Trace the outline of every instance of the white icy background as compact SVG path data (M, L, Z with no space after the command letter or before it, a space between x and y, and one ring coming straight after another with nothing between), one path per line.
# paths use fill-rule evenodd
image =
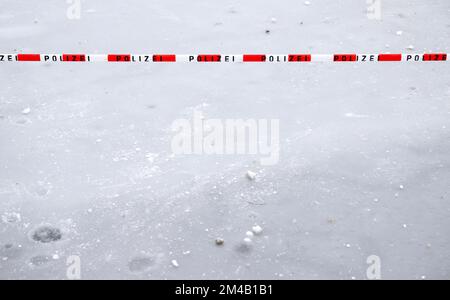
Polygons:
M381 257L383 278L450 278L450 76L448 63L410 64L188 64L0 64L0 216L0 278L66 278L66 257L80 255L83 278L256 279L365 279L368 255ZM435 51L450 52L450 2L446 0L383 1L382 22L366 18L366 1L311 0L308 7L301 1L208 1L204 0L136 1L83 1L81 20L67 20L65 1L0 0L0 53L29 52L112 53L263 53L404 52L412 44L416 52ZM279 118L281 122L281 161L273 167L260 167L253 156L170 156L171 123L178 118L191 117L194 109L202 110L206 118ZM40 224L50 224L63 230L63 240L43 245L30 240L29 233ZM235 249L255 223L264 228L263 235L254 238L251 251L243 253ZM244 174L249 169L259 173L255 182L248 181ZM220 248L213 243L216 237L223 237L226 243ZM28 107L32 110L26 116L21 112ZM175 258L180 267L170 264Z

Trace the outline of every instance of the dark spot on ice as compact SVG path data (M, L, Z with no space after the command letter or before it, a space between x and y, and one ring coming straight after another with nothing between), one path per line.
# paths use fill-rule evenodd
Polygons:
M247 254L248 253L252 250L252 246L250 244L243 242L242 242L238 244L235 249L239 253Z
M23 125L29 122L30 121L26 118L22 117L16 120L17 125L18 124Z
M128 264L128 267L130 271L136 273L143 272L155 265L155 260L153 257L147 256L141 256L133 258Z
M265 30L266 35L267 34L270 34L271 31L269 30Z
M44 226L37 228L32 235L32 239L35 241L43 243L48 243L57 241L61 239L62 238L62 234L60 229L54 227L48 226Z
M48 190L45 186L38 186L36 189L36 194L41 197L45 196L47 195L49 191Z
M0 247L0 260L2 256L3 257L9 259L14 259L19 258L22 254L23 251L22 250L21 246L16 245L12 243L8 243L3 245Z
M30 263L35 266L41 266L46 264L47 263L51 261L51 258L49 256L43 255L40 255L33 257L30 259Z
M146 106L148 107L146 108L151 109L155 109L156 107L156 105L152 104Z

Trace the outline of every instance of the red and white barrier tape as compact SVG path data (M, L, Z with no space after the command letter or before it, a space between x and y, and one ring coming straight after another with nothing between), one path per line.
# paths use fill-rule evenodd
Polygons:
M195 63L213 62L216 63L237 63L246 62L269 63L319 62L351 62L355 63L386 62L440 62L447 61L448 53L426 53L424 54L277 54L245 54L233 55L211 54L180 55L172 54L154 54L150 55L146 54L0 54L0 62L86 62L107 62L152 63L172 63L176 62Z

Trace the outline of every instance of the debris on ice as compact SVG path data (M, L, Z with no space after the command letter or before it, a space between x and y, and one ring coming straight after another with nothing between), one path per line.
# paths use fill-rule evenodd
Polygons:
M62 234L61 230L55 227L49 226L44 225L36 229L31 236L34 241L43 243L47 243L54 242L62 239Z
M147 160L151 163L154 163L155 159L160 155L156 153L147 153L146 156Z
M261 226L257 225L256 225L252 227L252 230L255 235L257 235L261 234L263 230Z
M2 222L5 223L14 223L19 222L21 221L21 217L20 213L12 212L6 212L8 213L4 213L1 217Z
M256 178L257 173L254 172L249 170L248 172L247 170L246 177L250 180L255 180Z
M172 260L171 263L174 267L178 268L179 266L179 262L178 264L177 260Z

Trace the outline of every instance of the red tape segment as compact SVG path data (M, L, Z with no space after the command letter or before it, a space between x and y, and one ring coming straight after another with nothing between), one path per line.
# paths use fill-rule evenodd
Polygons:
M131 60L131 54L108 54L108 62L130 62Z
M438 53L434 54L424 54L423 57L423 61L446 61L447 59L447 54L443 53Z
M402 61L402 54L380 54L378 57L378 61L384 62L385 61Z
M266 55L256 54L244 54L243 57L243 61L246 62L265 62L266 60Z
M289 54L288 57L288 61L291 62L311 62L311 60L312 56L309 54Z
M40 54L18 54L17 57L17 61L41 61L40 56Z
M172 54L169 55L165 54L156 54L155 56L154 54L152 58L154 62L176 62L176 55Z
M68 62L85 62L86 60L86 55L82 54L63 54L62 56L62 60Z
M357 54L335 54L334 57L334 61L337 62L353 62L358 60L358 58Z

